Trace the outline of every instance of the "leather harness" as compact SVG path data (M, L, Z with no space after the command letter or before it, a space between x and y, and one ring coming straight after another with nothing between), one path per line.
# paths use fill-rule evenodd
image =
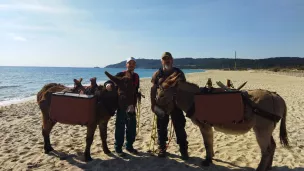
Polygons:
M244 91L241 92L241 93L243 101L252 108L252 112L253 112L257 115L276 122L280 121L281 117L272 113L266 111L260 108L253 104L255 103L251 101L248 97L248 92Z

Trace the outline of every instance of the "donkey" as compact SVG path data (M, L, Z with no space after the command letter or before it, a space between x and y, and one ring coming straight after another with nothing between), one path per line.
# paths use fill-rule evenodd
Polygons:
M85 161L91 161L90 149L93 141L95 131L98 124L102 142L102 146L104 153L108 154L112 152L108 149L107 142L107 127L109 119L113 116L119 105L124 105L126 106L131 103L129 102L134 100L133 94L131 97L128 93L120 93L122 92L126 92L126 89L132 85L132 81L130 76L120 77L116 77L112 75L105 71L105 73L109 79L113 81L117 86L117 90L115 89L110 92L106 90L106 88L100 85L98 87L96 83L96 78L91 79L91 86L87 87L82 86L81 83L82 79L78 80L74 79L74 88L71 89L67 87L60 84L55 83L51 83L44 85L42 89L37 93L37 102L39 106L42 113L42 134L44 138L44 150L46 154L54 150L51 145L50 140L50 133L56 122L51 120L49 116L51 100L51 94L55 92L63 92L61 91L76 93L94 94L97 98L96 117L96 121L92 123L87 125L86 144L84 155ZM124 94L123 98L120 97Z
M202 163L203 166L209 166L212 162L212 158L214 157L213 142L213 133L212 126L217 131L227 134L239 135L244 134L253 128L259 147L260 147L262 156L259 164L256 170L259 171L265 171L271 169L276 146L276 144L272 135L277 123L281 120L280 131L280 142L284 147L288 147L289 145L286 127L286 120L287 108L284 99L279 95L277 93L261 89L257 89L245 91L241 91L243 94L245 107L244 112L245 119L243 123L231 124L219 124L221 125L203 123L199 121L194 114L195 108L194 101L194 97L196 94L200 94L200 87L195 84L179 80L179 74L174 73L166 79L160 86L156 102L158 106L168 113L172 110L172 106L175 105L183 110L193 123L199 127L201 132L206 150L206 158ZM222 92L225 90L217 87L215 91Z

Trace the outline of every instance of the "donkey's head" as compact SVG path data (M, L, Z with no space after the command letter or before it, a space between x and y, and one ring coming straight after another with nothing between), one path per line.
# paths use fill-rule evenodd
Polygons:
M135 97L134 95L136 90L134 86L133 85L132 76L131 78L131 73L127 71L123 77L117 77L112 75L106 71L105 72L105 73L109 79L113 81L117 86L118 88L119 104L120 108L125 109L129 107L127 106L133 105L135 101Z
M173 72L166 80L161 83L160 87L157 92L157 100L156 102L158 106L168 113L172 112L175 106L179 107L181 109L186 112L189 110L193 103L194 98L194 94L198 93L200 90L198 85L186 81L182 81L182 79L179 79L180 74L174 73Z

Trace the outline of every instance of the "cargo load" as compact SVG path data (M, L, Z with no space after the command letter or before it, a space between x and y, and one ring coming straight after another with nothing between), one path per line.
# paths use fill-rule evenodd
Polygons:
M94 95L90 95L73 93L58 92L52 94L50 109L50 119L56 122L63 123L63 124L80 125L86 125L94 122L96 117L96 98Z
M217 93L213 93L201 94L195 95L194 101L195 103L195 112L194 114L199 121L203 123L216 124L222 124L237 123L243 121L244 117L244 104L242 98L241 92L221 92Z

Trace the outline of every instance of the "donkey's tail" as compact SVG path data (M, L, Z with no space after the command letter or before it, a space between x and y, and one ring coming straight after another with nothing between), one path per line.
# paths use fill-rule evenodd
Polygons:
M286 127L286 123L287 109L286 102L285 104L285 111L284 111L282 119L281 118L280 131L279 135L280 137L280 143L285 147L289 147L289 143Z

